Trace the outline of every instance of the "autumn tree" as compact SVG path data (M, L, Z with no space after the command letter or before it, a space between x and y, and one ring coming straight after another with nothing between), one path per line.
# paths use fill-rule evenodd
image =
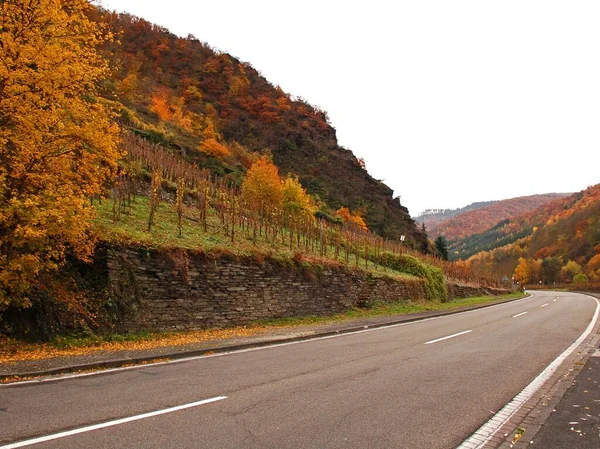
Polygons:
M112 114L98 95L98 82L108 76L108 65L95 48L112 38L100 25L87 19L86 12L92 7L86 0L3 0L0 6L0 309L10 305L25 306L30 304L29 292L41 274L57 270L69 252L82 259L87 259L93 251L93 241L89 233L94 210L90 203L91 198L102 193L108 179L112 177L116 168L118 132Z
M283 186L278 173L278 169L268 157L262 156L250 167L242 184L242 195L247 204L253 209L262 213L272 210L281 208L283 197Z
M151 100L151 110L158 116L160 120L166 121L170 121L173 117L173 112L169 104L168 99L168 93L164 90L159 90L152 95Z
M519 258L517 267L516 267L513 275L515 280L522 284L525 284L529 282L529 272L527 263L526 258Z
M595 254L589 261L587 265L589 271L595 271L600 270L600 254Z
M283 209L286 216L299 217L304 215L307 216L314 214L315 208L310 197L302 186L297 176L289 175L283 182L282 190L283 196Z
M342 207L336 211L336 215L337 215L341 218L343 222L351 225L356 227L361 230L368 231L368 227L359 213L354 213L350 211L347 207Z
M569 261L561 270L561 278L568 281L572 281L574 276L582 272L582 268L577 262L573 261Z
M223 145L217 140L217 134L214 123L211 119L207 119L205 128L202 132L201 137L202 137L202 141L199 148L202 152L210 156L218 158L222 158L230 155L230 151Z
M529 280L529 283L539 282L542 278L542 261L539 259L527 259L527 268Z

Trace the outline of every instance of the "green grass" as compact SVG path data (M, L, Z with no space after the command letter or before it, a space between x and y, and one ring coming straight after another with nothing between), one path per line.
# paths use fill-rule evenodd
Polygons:
M149 201L147 197L137 197L133 203L122 213L118 222L113 223L112 200L106 200L96 206L97 214L95 221L95 229L101 239L111 242L122 242L142 245L153 249L170 248L178 248L209 253L225 253L241 256L257 256L289 261L294 258L298 258L298 253L302 253L301 259L312 265L329 264L345 265L350 268L370 273L374 277L390 277L396 279L416 279L415 276L368 262L365 269L365 258L359 258L357 267L354 256L350 256L350 262L346 264L344 258L322 257L307 253L296 248L290 249L288 244L268 240L263 236L258 236L255 242L251 236L245 236L239 231L236 235L235 242L232 242L231 237L224 234L220 221L214 214L208 217L208 232L204 232L203 225L197 220L198 210L186 207L182 224L182 237L178 236L177 215L173 205L162 202L155 213L154 225L148 233L147 228L149 209ZM335 249L331 246L328 250L329 255L335 254Z
M96 335L78 336L72 335L62 336L58 336L50 343L52 347L59 349L93 347L105 343L114 343L137 342L159 339L164 333L151 333L146 331L136 332L137 333L119 334Z
M437 302L413 301L408 300L392 304L379 304L367 309L363 309L355 308L343 313L330 316L312 316L281 318L269 320L262 320L253 324L258 325L287 326L301 326L319 324L330 324L357 319L385 316L393 316L430 311L446 311L475 306L496 303L505 300L522 298L526 296L520 292L497 296L489 296L462 298L442 303Z

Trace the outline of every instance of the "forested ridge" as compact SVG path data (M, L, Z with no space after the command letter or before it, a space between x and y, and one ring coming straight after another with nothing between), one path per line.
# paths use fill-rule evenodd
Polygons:
M462 240L472 235L479 234L488 230L503 220L515 217L526 212L532 211L545 204L566 195L558 193L550 193L548 194L532 195L490 202L492 204L480 203L475 203L483 207L465 209L458 214L453 215L449 219L438 222L428 226L428 232L433 238L438 235L442 235L450 242Z
M428 209L424 211L414 219L419 223L425 224L429 234L436 237L439 233L437 231L440 224L447 221L453 217L472 211L488 206L496 202L497 201L484 201L482 202L478 202L472 203L464 207L455 209Z
M489 242L488 250L479 252L468 259L468 264L484 271L514 275L515 279L523 283L551 282L600 281L600 184L563 198L557 199L547 204L513 219L503 221L487 232L472 237L472 241Z
M423 235L391 189L368 174L363 161L356 158L351 151L338 146L334 128L330 125L326 112L300 98L294 98L269 82L249 64L214 49L192 36L178 37L161 27L134 16L96 10L93 19L105 23L121 43L105 46L105 55L115 69L114 76L105 84L105 96L116 104L123 126L153 141L175 150L187 159L239 185L252 162L262 155L270 155L282 174L292 173L298 176L301 183L320 205L321 212L328 215L342 206L361 214L370 230L382 236L396 239L405 234L408 243L418 247L423 245Z

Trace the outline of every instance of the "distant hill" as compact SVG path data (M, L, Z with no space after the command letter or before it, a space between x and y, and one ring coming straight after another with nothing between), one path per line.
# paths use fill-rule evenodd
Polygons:
M561 198L569 194L553 193L547 194L527 196L492 202L491 204L461 213L440 222L436 225L427 227L429 236L434 238L442 234L449 242L460 240L475 234L482 233L493 227L503 220L509 219L534 210L558 198Z
M437 236L436 232L439 224L452 218L458 215L485 207L495 203L497 201L486 201L482 202L474 202L462 208L452 209L428 209L424 211L419 215L415 217L415 221L420 224L425 224L429 234Z
M361 214L370 230L389 238L397 238L405 234L407 242L418 248L424 243L424 237L407 210L389 187L369 174L362 160L338 144L335 130L329 123L327 113L299 98L294 98L269 82L249 64L214 49L192 36L178 37L166 29L134 16L97 10L95 19L106 22L120 41L119 45L109 45L104 52L115 68L114 78L106 85L105 96L118 110L124 127L183 156L200 167L205 168L239 186L250 164L260 155L270 154L282 175L294 172L308 192L319 200L321 212L326 216L341 207L347 207Z
M463 242L463 249L470 240L472 247L477 240L481 249L488 247L486 251L479 252L468 259L469 264L487 271L502 273L511 276L521 258L527 263L530 273L529 282L557 280L569 281L572 277L572 273L578 269L591 280L600 280L600 183L580 192L550 202L534 210L523 214L518 217L502 222L488 231ZM549 270L541 270L544 260L547 266L553 264L563 268L571 261L571 270L563 270L559 273L562 279L551 279Z

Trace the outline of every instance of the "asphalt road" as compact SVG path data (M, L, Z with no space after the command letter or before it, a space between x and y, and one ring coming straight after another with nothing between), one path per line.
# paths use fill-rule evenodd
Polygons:
M0 449L19 447L58 448L372 448L448 449L456 447L516 395L583 333L595 313L596 301L578 294L536 292L531 298L466 313L339 336L172 363L121 370L68 379L0 387ZM84 427L83 432L25 446L10 444ZM85 427L105 423L109 426L91 431ZM169 413L146 416L149 412L165 411ZM167 410L188 404L189 409ZM215 397L214 402L195 404Z

